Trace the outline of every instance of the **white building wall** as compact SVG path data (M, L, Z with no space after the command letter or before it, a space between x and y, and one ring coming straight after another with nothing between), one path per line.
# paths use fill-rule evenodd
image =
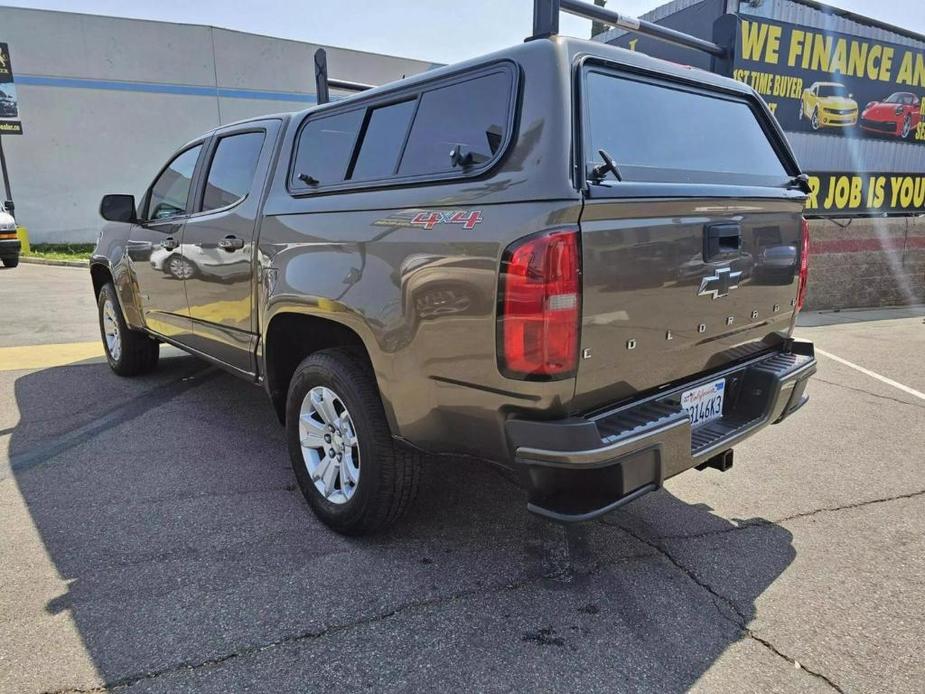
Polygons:
M29 229L32 242L93 242L99 229L98 203L104 193L125 192L139 196L168 157L183 143L216 126L256 115L301 109L315 103L313 57L316 45L209 27L14 8L0 7L0 41L9 43L24 131L23 136L3 136L18 221ZM332 76L378 85L429 69L430 63L325 46Z

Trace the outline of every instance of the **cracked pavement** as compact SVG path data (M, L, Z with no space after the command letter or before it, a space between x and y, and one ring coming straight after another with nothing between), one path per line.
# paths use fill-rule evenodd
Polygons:
M0 692L189 692L342 690L745 691L908 691L920 689L925 673L918 646L925 619L925 401L823 356L809 390L811 401L799 415L738 446L732 471L685 472L658 491L594 523L562 527L526 514L524 493L502 473L473 460L434 460L412 514L385 536L362 540L337 537L314 520L295 488L279 426L261 390L166 348L160 370L140 380L120 380L98 359L57 367L0 372ZM5 305L0 347L96 340L94 309L87 271L25 266L0 274ZM799 332L826 351L920 391L925 390L925 309L803 315ZM30 320L29 298L55 287L43 311L68 313L62 329L48 315L38 324Z

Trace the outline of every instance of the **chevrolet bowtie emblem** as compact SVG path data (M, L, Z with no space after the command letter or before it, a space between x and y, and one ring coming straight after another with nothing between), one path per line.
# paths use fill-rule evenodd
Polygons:
M741 271L732 272L730 268L722 268L716 270L714 274L703 278L699 287L698 295L702 296L709 295L714 299L726 296L732 290L738 288L738 283L742 273Z

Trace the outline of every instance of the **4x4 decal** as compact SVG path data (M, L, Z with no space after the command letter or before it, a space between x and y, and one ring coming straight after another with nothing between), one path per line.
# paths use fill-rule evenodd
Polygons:
M414 226L421 226L426 229L431 230L438 224L444 223L451 224L461 224L464 229L470 230L482 221L481 213L477 210L473 211L456 211L444 212L422 211L415 216L410 223Z
M440 224L457 224L470 231L483 220L480 210L411 210L395 214L388 218L377 220L374 224L379 226L412 227L418 227L431 230Z

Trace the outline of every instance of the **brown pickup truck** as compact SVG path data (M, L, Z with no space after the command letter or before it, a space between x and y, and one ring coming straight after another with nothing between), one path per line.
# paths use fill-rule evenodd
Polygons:
M692 467L729 468L734 444L795 412L806 402L805 387L816 367L812 345L790 337L806 288L807 238L799 166L771 113L753 90L735 81L599 43L552 36L304 110L222 126L182 146L157 175L138 204L131 196L105 196L100 212L107 221L90 266L109 363L117 374L131 376L155 368L160 343L170 343L263 387L286 428L294 473L308 502L322 520L342 533L369 533L396 519L413 498L427 454L475 455L522 473L531 511L561 521L590 519L658 487L668 478Z

